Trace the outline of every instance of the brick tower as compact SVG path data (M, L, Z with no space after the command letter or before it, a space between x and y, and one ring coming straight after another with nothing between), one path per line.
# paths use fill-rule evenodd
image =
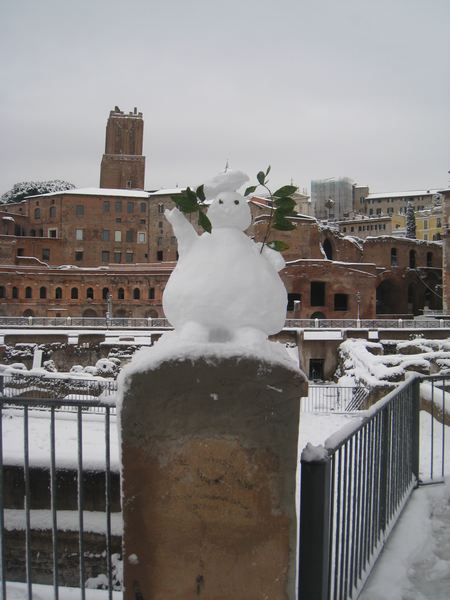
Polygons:
M105 153L102 158L100 178L100 188L129 189L144 189L145 169L145 158L142 154L143 142L143 115L135 107L133 113L124 114L117 106L110 113L106 128L106 134Z

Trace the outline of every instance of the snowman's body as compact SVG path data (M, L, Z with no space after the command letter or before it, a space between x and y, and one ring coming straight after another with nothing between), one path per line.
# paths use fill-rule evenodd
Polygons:
M250 211L245 199L235 192L220 192L207 211L212 223L212 232L198 235L185 217L176 209L166 213L177 237L180 258L164 290L163 303L164 311L170 323L183 335L196 337L208 341L225 341L252 337L254 341L266 339L268 335L276 333L283 327L286 313L287 297L285 288L277 272L285 265L281 255L266 247L261 254L261 244L256 244L243 231L251 223Z

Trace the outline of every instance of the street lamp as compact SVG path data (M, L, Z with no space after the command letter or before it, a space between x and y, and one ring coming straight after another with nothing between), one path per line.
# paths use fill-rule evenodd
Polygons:
M360 317L360 308L361 296L360 291L357 291L356 293L357 311L357 320L359 323Z
M111 293L108 293L107 296L107 307L106 318L107 320L112 318L112 300L113 298Z

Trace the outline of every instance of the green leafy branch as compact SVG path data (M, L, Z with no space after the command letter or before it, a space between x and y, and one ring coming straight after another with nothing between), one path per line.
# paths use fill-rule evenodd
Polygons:
M257 177L258 184L267 190L271 203L271 210L267 227L260 252L262 253L265 244L272 249L280 252L289 248L288 244L279 240L275 240L267 242L271 229L283 231L289 231L295 229L295 225L287 218L296 215L295 210L296 204L292 197L298 188L292 185L284 185L273 193L267 185L269 180L267 178L270 172L271 168L270 165L265 172L263 171L258 172ZM245 191L245 196L254 193L258 185L248 187Z
M178 195L170 197L174 202L182 213L186 214L198 212L198 225L202 227L206 232L211 233L211 222L203 210L204 203L206 199L204 192L204 186L200 185L194 192L190 187L188 187Z

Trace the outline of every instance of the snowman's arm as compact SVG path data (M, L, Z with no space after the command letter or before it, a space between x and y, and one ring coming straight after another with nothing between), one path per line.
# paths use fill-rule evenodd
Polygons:
M180 256L187 251L197 239L198 235L191 223L190 223L179 209L175 207L171 210L165 210L164 215L171 225L178 242L178 249Z
M266 245L264 245L262 252L262 256L266 259L277 272L281 271L286 265L285 261L281 253L270 248ZM261 250L262 243L256 244L258 248L259 253Z

